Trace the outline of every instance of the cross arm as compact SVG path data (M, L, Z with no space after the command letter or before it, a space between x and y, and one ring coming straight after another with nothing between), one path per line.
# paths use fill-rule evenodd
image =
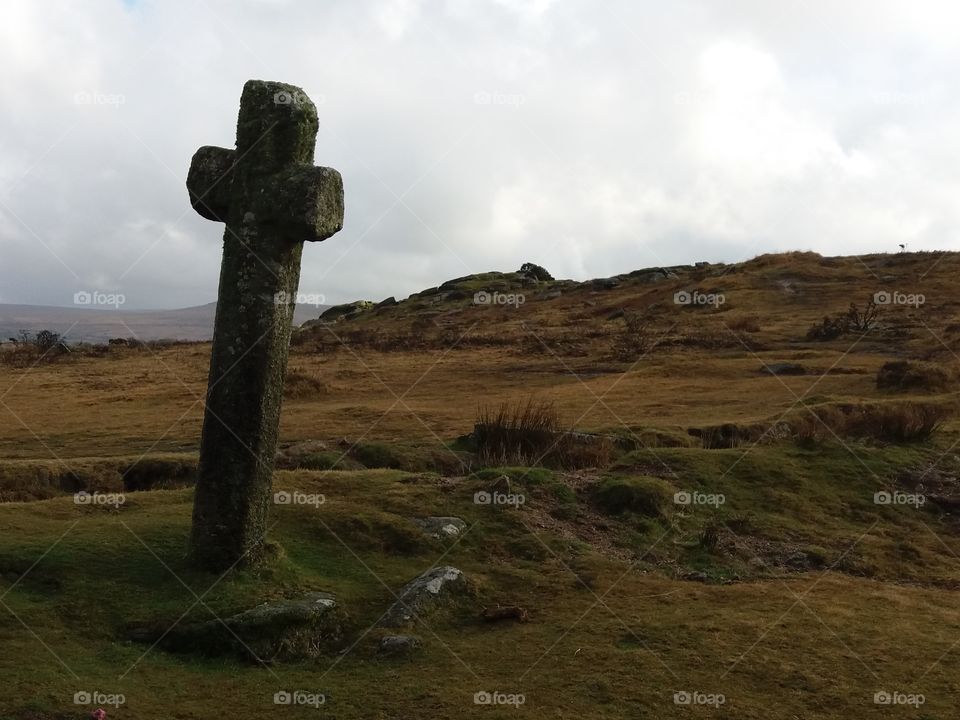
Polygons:
M236 150L212 146L202 146L197 150L192 159L187 178L187 186L192 207L204 218L215 221L226 222L229 214L232 181L231 172L235 163Z
M323 241L342 229L344 214L344 199L342 178L339 172L331 168L310 166L300 166L273 177L268 195L273 198L269 215L293 239L304 241Z

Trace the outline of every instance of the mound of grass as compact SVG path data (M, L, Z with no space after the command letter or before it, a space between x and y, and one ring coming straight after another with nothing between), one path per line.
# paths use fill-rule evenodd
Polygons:
M297 459L296 464L290 469L325 470L358 470L364 467L361 463L348 456L336 451L323 451L321 452L311 453Z
M563 427L557 410L551 402L529 399L514 404L502 403L496 408L480 408L474 427L474 438L481 463L487 465L543 465L560 468L607 467L613 454L614 444L610 438L578 433Z
M945 368L929 363L902 361L891 361L884 364L878 372L876 380L876 389L902 392L914 390L929 392L947 391L952 385L952 378Z
M927 402L903 401L897 402L863 403L836 403L818 406L797 412L788 422L794 435L799 441L808 443L833 438L873 439L884 442L904 443L928 440L941 426L944 421L955 415L955 408L949 404Z
M197 458L190 454L170 454L139 457L103 458L77 458L66 461L13 460L0 462L0 502L39 500L81 491L94 492L122 492L183 487L194 484L196 478Z
M612 477L601 482L592 490L592 500L603 511L610 514L620 514L626 512L633 512L649 517L666 517L673 501L674 487L666 481L659 478L644 476Z

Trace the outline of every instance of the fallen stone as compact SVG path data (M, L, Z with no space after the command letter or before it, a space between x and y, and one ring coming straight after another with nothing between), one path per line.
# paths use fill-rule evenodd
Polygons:
M156 642L166 649L175 652L188 652L211 656L236 656L259 662L294 661L313 658L335 647L342 639L344 618L333 595L325 592L311 592L297 598L270 601L226 618L176 626L173 630L167 631L168 623L161 629L137 629L132 634L133 639L145 642Z
M458 517L440 516L435 516L433 517L416 518L412 521L419 526L427 535L436 539L452 539L457 537L467 529L467 522Z
M436 607L451 596L465 592L467 588L466 578L460 570L451 566L439 566L429 570L408 583L400 592L397 600L377 624L382 627L402 627L410 624L420 615Z

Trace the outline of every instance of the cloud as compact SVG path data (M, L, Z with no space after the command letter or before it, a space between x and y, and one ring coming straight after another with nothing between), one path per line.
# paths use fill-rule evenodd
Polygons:
M95 0L85 3L9 0L0 30L0 137L5 161L0 168L0 297L7 302L67 304L80 286L125 293L130 307L174 307L206 302L215 298L223 228L192 213L183 187L190 156L200 144L233 145L239 92L247 78L278 79L300 85L318 102L321 122L316 162L338 168L344 175L348 210L343 232L305 250L301 287L336 301L404 295L469 272L514 269L527 259L580 280L659 264L742 259L761 252L799 248L834 254L950 246L960 224L957 207L958 101L952 86L958 62L949 30L953 6L931 2L907 9L900 3L840 0L825 13L756 0L656 3L525 0L363 0L230 2L226 0Z

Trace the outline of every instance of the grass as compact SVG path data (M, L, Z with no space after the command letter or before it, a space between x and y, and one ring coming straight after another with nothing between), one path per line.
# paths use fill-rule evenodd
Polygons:
M934 664L954 640L938 628L960 627L960 617L950 589L876 580L847 573L793 574L772 582L752 578L733 584L693 583L675 579L645 559L633 564L533 527L537 506L503 511L472 505L470 482L444 493L406 473L388 470L352 472L280 472L277 488L325 494L328 502L319 509L277 507L272 538L285 550L282 559L265 570L232 574L223 580L190 570L182 558L190 511L191 490L137 492L118 514L79 508L66 498L0 506L0 563L9 611L0 617L5 718L78 717L72 693L85 689L124 693L128 703L110 717L149 718L171 714L186 718L254 717L273 712L272 694L284 688L327 693L327 711L341 718L387 717L429 707L438 718L474 713L473 694L484 689L525 694L524 711L541 718L575 713L598 717L686 717L690 709L673 705L673 693L684 690L723 693L739 718L787 718L816 711L828 716L885 717L871 702L874 691L904 687L926 694L928 717L948 717L952 707L952 685L960 660L950 653ZM129 623L212 617L306 589L334 590L350 616L350 641L358 643L345 657L332 653L315 663L279 665L268 670L239 662L172 655L124 640ZM374 647L383 630L363 634L391 602L391 592L441 558L465 570L476 588L475 607L450 615L429 616L415 631L426 643L415 662L378 660ZM793 511L822 477L796 459L780 468L779 499L758 521L766 530L783 525L773 510ZM472 528L452 549L418 534L408 519L425 511L463 516ZM901 509L883 518L858 544L885 548L890 563L900 563L892 534L909 515ZM523 625L487 625L478 618L481 607L499 604L527 607L532 619ZM684 552L689 567L713 570L717 561L704 551L682 548L683 531L670 529L659 544ZM710 467L717 452L673 450L691 454L689 472ZM825 546L838 547L830 528L803 522ZM768 475L777 457L756 460L748 475ZM841 530L848 521L839 509L820 508ZM937 545L916 534L921 560ZM766 687L791 686L772 706ZM862 659L879 680L856 662L836 664L838 654ZM493 708L490 717L514 717L512 708ZM738 507L750 494L746 488L729 499ZM589 590L573 568L589 568ZM916 458L883 456L877 466ZM42 638L70 670L65 669L36 638ZM612 521L627 532L631 520ZM844 544L856 541L850 526Z
M363 313L356 320L299 332L292 354L280 433L287 452L275 477L276 489L325 495L321 507L275 506L270 535L279 552L271 566L218 578L192 571L183 561L210 346L187 344L73 354L35 365L0 364L0 616L0 720L63 720L87 715L71 699L80 689L124 693L128 702L109 718L251 718L280 713L291 717L384 718L422 716L665 718L727 714L738 718L889 717L891 710L872 701L883 690L926 695L917 717L953 717L960 615L955 600L960 539L956 524L960 469L952 380L960 341L960 312L949 303L960 255L909 254L843 259L800 253L686 270L653 283L625 275L614 288L560 281L526 286L515 273L472 276L398 304ZM348 616L347 652L267 669L236 661L169 654L129 640L131 625L205 619L308 590L334 591ZM410 660L384 660L375 653L382 630L370 629L405 582L438 562L464 570L475 592L469 602L429 617L412 631L423 640L423 652ZM877 279L930 298L921 308L887 307L865 336L806 342L810 325L878 292ZM530 429L590 433L610 441L606 454L587 463L535 462ZM645 352L617 359L620 310L647 318ZM461 516L469 530L456 542L429 539L411 520L426 515ZM325 709L284 713L271 701L283 689L327 693ZM727 295L720 308L677 308L672 295L693 288ZM119 509L73 503L77 489L127 492ZM523 708L474 706L473 695L481 690L525 694ZM674 692L724 693L721 711L674 705ZM527 609L527 623L483 623L479 611L499 604ZM472 295L483 290L527 294L520 307L474 306ZM500 437L485 452L474 433L478 406L489 408ZM518 507L475 504L475 493L505 487L525 500ZM876 503L877 492L926 493L923 506ZM802 363L807 375L774 377L762 369L776 363ZM876 386L882 367L902 360L913 372ZM524 399L536 397L537 409L524 421ZM673 501L676 492L713 502Z

